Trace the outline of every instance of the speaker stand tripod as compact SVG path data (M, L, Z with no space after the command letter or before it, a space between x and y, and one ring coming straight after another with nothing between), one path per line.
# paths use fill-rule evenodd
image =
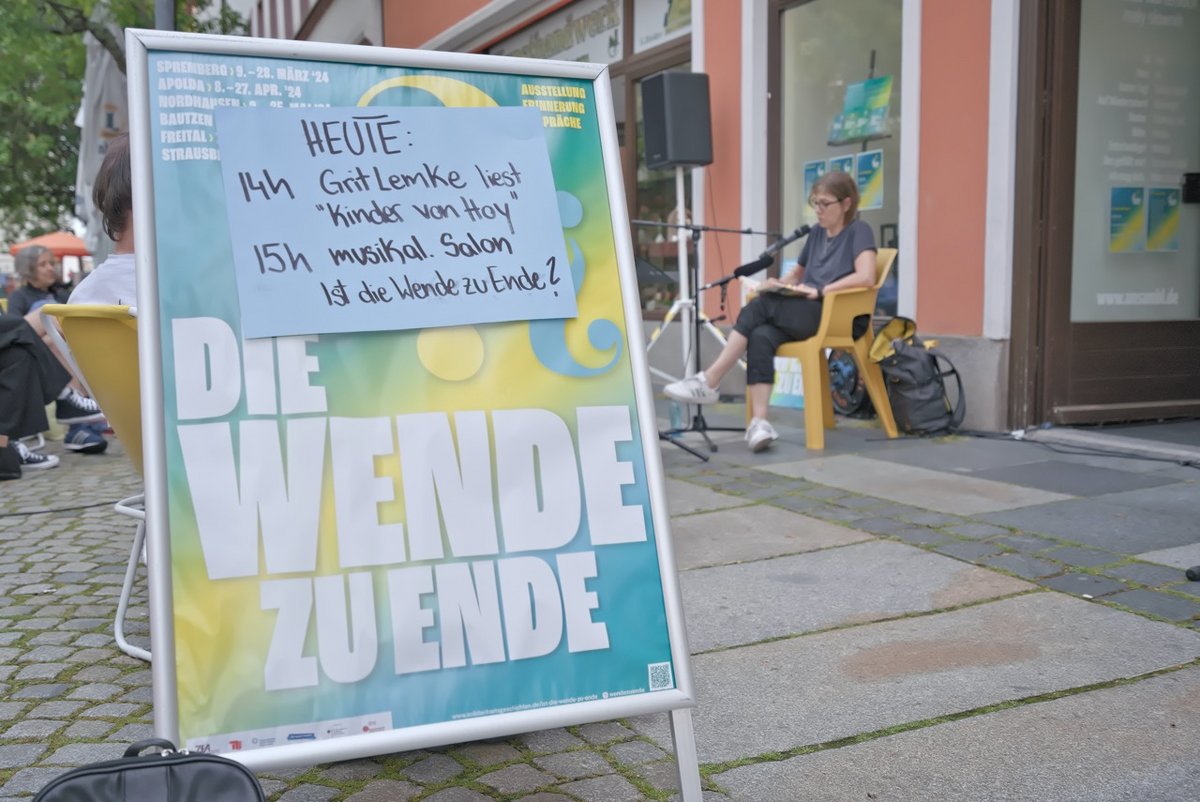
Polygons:
M698 278L698 260L688 260L687 243L681 232L676 236L680 292L681 324L683 328L684 376L693 375L701 371L700 339L702 331L706 330L724 346L725 338L701 310L700 299L701 289ZM686 425L659 432L660 438L708 462L709 456L679 440L682 434L699 433L711 452L716 452L718 447L707 434L711 431L742 431L741 428L708 426L701 405L694 405L695 411ZM684 203L684 183L683 166L676 165L675 172L677 207L677 217L691 233L691 240L698 253L701 232L707 227L688 225ZM721 308L725 306L726 286L721 284ZM686 405L689 410L694 406Z

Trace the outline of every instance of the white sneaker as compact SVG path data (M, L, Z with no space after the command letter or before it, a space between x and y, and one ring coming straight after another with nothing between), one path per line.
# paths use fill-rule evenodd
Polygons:
M702 372L669 384L664 387L664 394L670 399L687 404L707 404L716 403L719 399L719 394L717 390L709 387Z
M746 429L745 438L752 452L759 452L765 450L778 438L778 434L772 425L765 419L754 418Z
M22 469L27 470L33 470L46 469L56 467L59 463L58 457L53 455L46 455L31 451L21 441L11 441L19 457Z

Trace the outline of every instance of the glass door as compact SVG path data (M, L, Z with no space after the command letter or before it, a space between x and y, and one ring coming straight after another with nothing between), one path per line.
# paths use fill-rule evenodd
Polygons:
M1151 5L1118 0L1062 0L1061 7L1061 60L1068 66L1062 88L1066 122L1051 137L1049 159L1074 168L1051 174L1048 209L1056 224L1049 226L1045 328L1044 417L1062 423L1134 420L1200 413L1200 189L1187 189L1200 178L1200 11L1193 4Z

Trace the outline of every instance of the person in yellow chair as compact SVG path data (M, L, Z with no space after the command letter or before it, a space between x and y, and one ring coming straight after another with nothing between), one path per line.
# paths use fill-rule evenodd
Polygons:
M815 181L808 202L817 214L818 225L807 238L794 269L785 276L764 281L758 295L741 310L727 343L713 363L699 373L667 385L663 391L670 399L689 404L707 404L717 402L720 380L744 353L747 361L747 390L751 408L751 420L744 435L752 452L767 449L779 435L767 419L770 394L775 379L774 356L781 343L811 338L818 331L824 294L833 291L873 286L876 276L876 245L871 227L858 218L858 192L854 178L843 172L830 172ZM865 332L870 320L855 321Z
M128 134L122 134L110 143L94 182L93 199L95 206L102 216L105 232L114 243L113 251L108 258L85 277L70 295L68 303L111 304L135 306L137 302L132 215L132 186Z

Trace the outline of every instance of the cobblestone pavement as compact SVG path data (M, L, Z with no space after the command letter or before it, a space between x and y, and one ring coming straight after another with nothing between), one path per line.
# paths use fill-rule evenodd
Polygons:
M152 735L151 675L148 665L119 652L110 631L133 530L133 522L112 512L112 501L140 491L140 482L114 440L110 453L94 457L63 452L56 442L45 447L62 458L62 467L0 484L0 802L27 799L53 777L76 765L118 756L129 743ZM947 514L772 471L785 457L803 458L803 433L781 426L785 436L769 462L749 463L733 436L710 464L665 445L663 462L672 481L701 492L716 491L741 510L794 513L801 532L805 521L822 521L852 530L860 540L896 542L1031 582L1047 590L1070 595L1184 629L1196 628L1200 607L1200 583L1188 583L1176 568L1137 559L1114 544L1103 545L992 522L987 515ZM259 775L269 798L291 802L373 802L377 800L580 802L678 799L674 760L644 721L609 721L502 739ZM135 643L148 646L148 614L143 576L125 624ZM701 764L706 800L754 797L728 796L717 775L732 768L726 760ZM1170 480L1194 492L1199 472L1174 475ZM869 439L860 437L847 448L874 449ZM779 760L778 754L764 754L741 763ZM672 514L682 521L692 510L677 510L672 497Z

